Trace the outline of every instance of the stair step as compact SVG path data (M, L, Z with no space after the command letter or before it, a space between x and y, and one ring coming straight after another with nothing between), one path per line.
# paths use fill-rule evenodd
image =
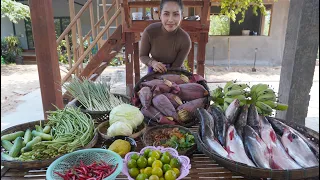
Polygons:
M111 26L109 28L117 29L116 28L118 27L116 26ZM101 26L99 27L103 29L105 27L106 26Z

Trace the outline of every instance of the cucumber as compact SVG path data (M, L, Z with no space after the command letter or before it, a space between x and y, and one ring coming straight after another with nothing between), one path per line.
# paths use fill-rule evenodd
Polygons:
M21 149L23 145L23 141L22 137L17 137L15 140L13 145L9 152L9 156L13 157L17 157L20 153Z
M1 160L9 160L7 161L15 160L15 158L14 158L7 154L8 153L1 152Z
M25 147L21 149L21 153L27 152L32 150L32 146L37 143L38 143L39 141L40 143L42 138L40 136L36 136L36 137L27 143Z
M17 137L21 137L24 136L24 131L18 131L10 134L8 134L1 136L1 140L5 140L12 141L16 139Z
M32 133L30 129L27 129L25 132L24 137L24 141L23 142L25 146L29 141L33 140L32 139Z
M47 133L46 134L50 133L51 127L52 126L46 125L43 130L43 133Z
M48 141L52 140L52 136L48 134L42 133L44 132L39 132L35 130L33 130L32 133L33 136L40 136L42 140L48 140Z
M39 125L35 125L35 127L36 131L41 132L43 132L43 128Z
M10 141L6 140L1 140L1 144L3 148L4 148L8 151L10 151L10 149L11 149L13 145Z

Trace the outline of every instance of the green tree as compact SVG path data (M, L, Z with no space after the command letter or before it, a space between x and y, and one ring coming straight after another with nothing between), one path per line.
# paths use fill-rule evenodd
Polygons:
M221 5L221 9L220 14L228 16L229 18L235 22L236 20L236 15L240 13L242 15L242 19L238 20L239 24L243 22L245 18L245 13L251 5L253 8L253 13L256 15L258 15L257 10L259 9L262 14L262 15L266 15L266 9L263 3L263 0L222 0L220 1ZM271 0L270 1L276 2L279 0Z
M1 17L8 17L11 22L16 23L20 20L30 18L30 11L28 6L23 4L22 3L11 0L1 0Z
M228 17L224 15L211 15L210 18L210 22L209 35L229 35L230 29L230 21Z

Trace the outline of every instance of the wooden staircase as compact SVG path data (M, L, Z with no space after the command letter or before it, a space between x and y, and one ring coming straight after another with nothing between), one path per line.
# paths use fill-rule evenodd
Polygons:
M103 71L122 48L124 44L122 37L122 24L118 24L121 12L121 8L119 4L119 0L114 0L111 6L107 10L106 0L100 0L103 7L103 16L95 21L93 10L93 0L88 0L75 16L74 7L74 0L69 0L70 18L71 22L57 40L57 44L64 40L66 44L69 66L69 72L62 78L61 85L70 80L72 76L83 77L95 80L100 76ZM82 34L82 27L80 19L81 17L86 15L85 11L89 11L91 24L91 29L84 37ZM63 96L63 98L65 103L70 101L71 98L66 91ZM110 26L114 26L118 27L114 31L110 33ZM70 34L72 38L72 42L69 42L68 37ZM84 45L85 41L89 44L85 50ZM83 63L86 59L87 63ZM114 12L111 16L111 12Z

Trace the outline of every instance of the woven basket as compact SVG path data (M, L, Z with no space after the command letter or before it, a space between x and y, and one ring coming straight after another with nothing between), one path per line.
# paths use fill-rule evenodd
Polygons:
M109 120L106 121L101 123L97 128L98 132L103 139L107 140L113 137L107 136L107 130L109 127ZM138 126L136 130L134 130L133 134L128 137L130 137L134 139L137 139L139 137L145 132L146 128L146 127L145 123L140 123L142 124Z
M58 156L53 158L41 160L27 161L19 161L15 160L11 161L1 159L1 165L8 168L21 169L25 169L40 168L49 166L54 160L60 157L61 156ZM39 121L35 121L17 125L4 130L1 132L1 136L3 135L12 133L18 131L24 131L29 128L34 130L35 126L35 125L39 125L41 121L37 120ZM85 146L78 149L84 149L93 147L97 142L99 136L97 132L95 132L95 134L92 140ZM42 125L48 122L48 120L41 120ZM4 148L1 147L1 151L4 151Z
M75 100L74 102L73 100L73 105L71 102L71 106L80 107L81 112L89 114L92 118L93 119L99 122L102 122L108 119L108 118L110 111L91 111L84 108L79 101ZM121 98L123 102L130 104L130 98L128 96L120 94L113 94L117 97L119 97Z
M163 73L153 72L151 73L150 73L141 78L136 84L134 88L133 96L136 97L138 97L137 93L138 93L140 89L140 85L142 82L149 81L155 79L156 79L160 76L163 75ZM188 78L192 77L193 74L190 72L185 70L179 69L168 69L166 73L165 74L175 74L182 75L180 74L187 76ZM161 124L160 124L154 120L147 118L145 118L144 121L148 126L152 126L163 125ZM188 122L183 123L185 124L179 124L182 126L186 127L190 127L195 125L199 123L199 121L197 118L192 121ZM197 83L201 85L209 92L210 92L207 83L204 81L200 81ZM209 108L208 107L210 103L210 96L207 96L207 99L205 103L205 108ZM141 108L141 104L140 106L137 108Z
M254 167L248 165L227 159L213 152L208 150L206 146L199 136L200 132L200 127L199 132L196 136L197 146L198 144L198 149L206 155L214 160L218 163L231 171L236 172L241 174L247 178L268 178L285 180L294 179L301 179L312 178L319 179L319 166L315 167L306 168L290 170L276 170ZM297 124L293 122L289 122L282 120L276 119L290 126L298 131L308 138L317 145L319 145L319 133L316 132L306 127ZM316 157L319 159L319 156Z
M142 141L145 147L146 146L153 146L154 144L154 139L152 138L152 134L156 133L161 130L165 129L178 128L181 130L185 131L187 133L191 134L195 136L189 129L182 126L176 125L161 125L159 126L155 126L147 129L145 133L143 134ZM191 156L197 149L197 147L196 142L194 145L189 148L185 150L176 150L182 155Z

